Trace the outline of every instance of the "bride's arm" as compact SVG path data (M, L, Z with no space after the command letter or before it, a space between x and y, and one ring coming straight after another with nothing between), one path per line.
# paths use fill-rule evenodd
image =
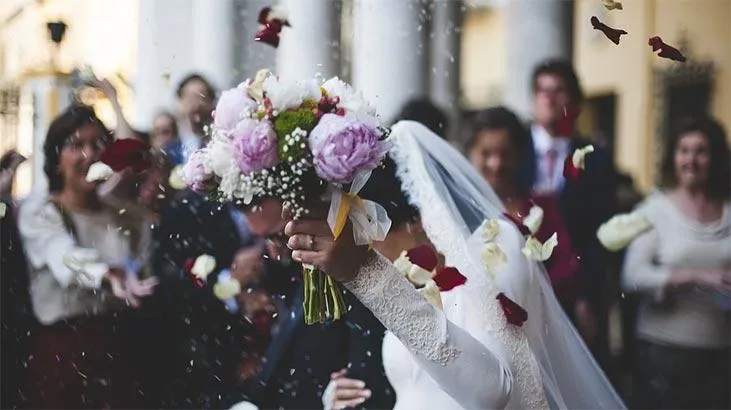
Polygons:
M464 408L503 408L507 404L512 388L512 376L507 359L495 341L484 340L478 341L466 331L447 320L443 312L431 305L396 269L387 259L372 251L367 260L353 280L344 284L412 353L426 372L452 397Z

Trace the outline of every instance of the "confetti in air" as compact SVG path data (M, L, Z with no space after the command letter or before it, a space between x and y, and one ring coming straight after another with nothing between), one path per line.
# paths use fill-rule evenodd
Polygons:
M611 11L612 10L623 10L623 6L621 2L613 0L602 0L602 2L606 9Z
M591 22L593 29L600 31L611 41L617 45L619 45L620 41L622 35L628 34L627 31L613 28L600 21L597 17L593 16L591 18Z
M261 26L255 35L255 40L270 45L275 48L279 46L281 32L284 26L291 27L287 17L287 13L284 9L277 7L265 7L259 12L258 22Z
M660 51L657 55L660 57L668 59L679 62L684 62L688 59L676 48L672 46L667 44L658 36L654 36L649 39L648 43L652 48L652 52Z

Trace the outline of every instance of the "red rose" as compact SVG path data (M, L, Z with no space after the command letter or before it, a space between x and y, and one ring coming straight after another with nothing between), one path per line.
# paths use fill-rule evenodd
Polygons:
M131 168L136 174L149 169L152 165L149 152L149 146L143 142L137 139L118 139L111 144L101 153L100 161L110 167L115 172L119 172L127 168Z
M408 251L407 256L410 262L416 265L429 272L433 271L436 267L438 263L437 257L436 253L433 248L427 245L422 245Z
M529 229L523 224L522 219L520 219L508 213L503 213L503 216L516 225L516 226L523 235L531 235L531 233Z
M527 319L528 318L527 313L522 307L510 299L502 292L497 295L496 299L500 302L500 304L508 322L509 323L516 326L522 326Z
M468 279L460 273L456 268L452 267L446 267L441 269L434 275L432 279L437 285L440 291L448 291L458 286L465 284Z

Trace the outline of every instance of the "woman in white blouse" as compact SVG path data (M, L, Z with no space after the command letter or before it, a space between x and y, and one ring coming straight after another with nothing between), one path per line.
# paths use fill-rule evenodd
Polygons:
M28 199L21 207L19 215L19 228L30 264L30 290L34 312L41 325L31 337L28 365L30 374L31 408L77 408L128 407L135 404L136 391L128 364L122 356L122 334L118 333L116 311L126 306L138 306L142 297L151 294L156 283L154 279L138 280L136 274L128 269L135 256L129 238L138 236L131 232L140 226L102 204L96 191L96 184L86 181L87 170L108 142L108 131L89 107L73 106L53 121L49 128L44 147L45 162L44 170L48 178L50 195L39 195Z
M731 298L731 167L726 134L720 124L711 119L691 119L684 122L670 138L662 165L662 189L649 197L638 211L654 225L653 229L634 240L627 252L623 275L623 285L626 291L645 293L646 297L640 311L637 326L638 347L633 392L636 408L729 408L731 328L731 312L728 305Z

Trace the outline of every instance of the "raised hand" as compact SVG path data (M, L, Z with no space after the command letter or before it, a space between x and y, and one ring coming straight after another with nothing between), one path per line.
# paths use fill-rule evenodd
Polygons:
M371 395L371 391L367 389L365 383L359 380L346 378L347 369L343 369L338 372L331 374L331 380L323 395L323 405L326 410L338 410L348 408L355 407L365 402Z

